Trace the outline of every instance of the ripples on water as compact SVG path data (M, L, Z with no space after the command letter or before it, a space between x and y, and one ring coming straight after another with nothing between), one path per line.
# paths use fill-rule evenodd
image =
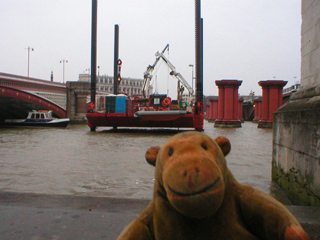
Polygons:
M0 129L0 191L79 195L147 199L151 199L152 195L154 179L154 168L146 163L144 157L145 153L149 146L162 145L173 133L147 132L120 132L116 133L100 129L96 132L90 132L86 125L71 125L64 129ZM256 124L248 122L242 124L242 128L231 129L213 128L214 124L205 122L205 133L213 137L222 135L230 140L232 147L231 152L227 157L228 166L239 182L250 185L268 194L274 187L271 181L272 129L258 129Z

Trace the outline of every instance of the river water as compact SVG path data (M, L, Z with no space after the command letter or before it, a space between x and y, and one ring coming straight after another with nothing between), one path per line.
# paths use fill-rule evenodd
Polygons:
M145 199L151 199L152 195L154 179L154 168L146 163L144 156L149 146L161 145L174 133L154 132L149 131L139 132L112 132L105 129L100 129L96 132L90 132L87 125L69 125L66 129L6 128L0 129L0 191L13 192L55 194L86 196ZM242 128L228 129L214 128L214 123L205 122L204 132L213 137L222 135L230 140L232 146L231 153L226 157L228 166L240 183L247 184L274 196L282 202L286 201L281 192L271 181L272 129L258 129L256 124L249 122L242 123Z

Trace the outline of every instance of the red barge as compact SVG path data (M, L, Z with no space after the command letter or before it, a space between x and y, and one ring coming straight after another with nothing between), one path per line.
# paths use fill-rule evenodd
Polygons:
M169 49L169 45L166 46L161 53L156 53L156 59L153 65L149 65L144 73L144 83L142 91L145 98L131 98L124 94L117 94L95 97L95 102L91 101L89 104L89 109L86 116L88 120L88 125L91 131L95 131L97 127L112 127L115 129L119 127L132 128L189 128L201 131L203 130L203 90L197 91L197 95L194 102L194 92L192 88L180 73L178 73L173 65L164 55L165 51ZM175 77L178 81L178 91L177 96L178 100L173 100L165 94L155 94L148 96L149 85L152 78L152 73L156 65L162 59L170 70L170 75ZM120 73L122 61L118 60L117 62L115 83L114 88L116 93L121 80ZM182 95L185 88L188 90L187 102L182 102ZM195 88L198 89L198 81ZM96 110L95 106L99 106Z
M162 115L158 115L157 119L144 119L144 117L137 117L132 113L119 114L105 113L94 112L96 113L88 113L87 116L88 121L88 125L92 131L99 127L111 127L115 128L122 127L130 128L134 127L143 128L193 128L200 131L203 129L203 125L200 123L204 120L200 117L193 114L186 114L182 116L178 115L172 115L176 119L167 120L166 115L164 119Z
M118 95L118 89L121 78L120 74L122 61L118 58L119 48L119 26L115 25L114 67L114 95L101 97L96 98L96 74L97 66L96 62L97 38L97 6L96 1L93 0L92 9L91 69L91 100L89 109L86 115L88 122L91 131L95 131L97 127L112 127L116 130L118 127L131 128L189 128L200 131L203 130L203 38L203 19L201 18L200 1L196 1L195 18L196 42L196 57L195 61L196 69L196 93L194 94L193 90L185 80L180 73L176 72L175 68L163 54L169 48L168 44L161 53L157 52L154 64L147 67L147 69L144 73L145 82L143 87L144 99L132 99L124 95ZM152 76L152 72L160 59L164 61L171 70L170 74L178 79L178 92L177 101L172 101L167 95L154 95L148 96L148 87ZM184 90L185 86L189 93L188 101L183 105L181 96ZM191 102L194 96L196 102ZM101 108L101 103L103 103L104 108ZM99 104L99 109L94 108Z
M198 114L190 112L185 108L178 108L174 101L164 108L162 102L169 98L162 95L152 95L149 100L143 99L136 99L132 100L124 95L120 94L118 95L108 96L101 98L105 101L102 110L98 111L92 110L87 113L88 125L93 132L98 127L112 127L115 129L119 127L130 128L189 128L201 131L203 130L203 114L200 110ZM154 102L161 102L158 104L154 104ZM194 111L195 107L191 110Z
M92 103L86 116L88 120L88 125L93 132L98 127L112 127L115 129L119 127L134 128L132 127L143 128L191 128L199 131L203 131L203 123L202 90L200 99L198 96L195 101L193 100L194 96L192 88L180 73L178 73L173 65L164 55L165 51L169 49L169 45L166 46L161 53L157 52L155 61L153 65L149 65L144 73L144 82L142 91L145 98L131 98L124 94L116 94L96 97L95 102L96 104ZM162 59L170 70L170 75L175 77L178 81L178 91L177 96L178 100L173 100L165 94L158 94L148 95L149 84L152 78L152 73L156 65ZM117 74L118 78L115 81L117 85L121 82L120 72L122 61L118 60ZM186 87L189 93L185 102L182 101L182 94ZM99 106L97 110L94 106ZM113 88L117 89L118 85Z

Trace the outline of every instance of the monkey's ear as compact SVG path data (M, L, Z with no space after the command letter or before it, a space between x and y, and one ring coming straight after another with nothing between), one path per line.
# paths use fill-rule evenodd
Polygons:
M220 136L214 139L215 141L220 147L225 157L230 152L231 148L231 144L229 140L226 137Z
M160 149L160 147L158 146L152 146L154 147L150 147L147 151L145 155L145 157L147 161L150 165L154 166L156 165L156 161L158 153Z

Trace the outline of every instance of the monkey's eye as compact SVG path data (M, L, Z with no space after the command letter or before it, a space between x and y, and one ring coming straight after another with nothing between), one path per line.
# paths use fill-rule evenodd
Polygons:
M171 156L172 156L174 151L173 148L170 148L168 153L170 157Z
M201 145L204 150L208 150L208 148L205 143L202 143Z

